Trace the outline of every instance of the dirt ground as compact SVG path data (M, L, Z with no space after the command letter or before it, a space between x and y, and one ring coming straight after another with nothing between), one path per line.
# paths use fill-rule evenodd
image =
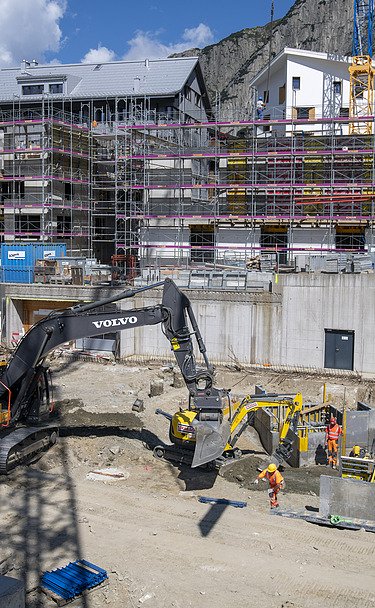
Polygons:
M82 557L108 570L109 584L70 605L85 608L131 608L143 606L154 608L218 608L234 605L249 608L265 605L269 608L375 607L374 538L372 534L319 527L300 520L285 519L270 514L265 485L254 486L252 482L267 458L255 432L252 428L241 437L241 448L249 452L245 459L225 469L222 476L214 472L194 470L182 465L177 466L155 459L147 446L168 440L168 422L153 412L158 406L171 413L186 403L186 389L172 387L172 373L169 366L132 367L120 365L57 361L54 365L55 400L63 401L60 418L64 431L58 444L33 465L22 467L0 482L0 572L26 579L28 608L45 608L56 604L34 590L41 573ZM303 392L305 401L317 402L321 399L323 379L317 377L281 376L269 371L248 374L218 369L217 386L231 387L239 396L252 392L255 382L275 392ZM283 509L315 511L318 507L319 475L331 473L325 466L285 471L286 489L280 500ZM327 388L338 404L355 404L357 399L371 400L373 385L331 380ZM224 505L210 505L197 502L200 495L246 501L248 505L242 509ZM165 393L159 397L148 398L150 380L164 378ZM123 474L120 479L98 475L96 480L89 479L90 473L110 467ZM145 412L133 413L130 408L137 397L144 400Z

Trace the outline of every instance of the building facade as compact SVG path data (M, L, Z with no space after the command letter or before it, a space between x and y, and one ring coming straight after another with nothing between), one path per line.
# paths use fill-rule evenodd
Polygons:
M287 48L251 83L267 102L263 116L237 122L211 110L197 57L153 61L47 66L24 62L20 68L0 70L0 149L3 240L65 241L70 255L93 255L104 263L111 261L124 268L129 279L144 271L205 266L247 266L261 254L279 263L292 264L298 253L374 252L375 146L373 133L363 133L360 126L374 122L372 115L358 120L358 132L350 132L348 59Z
M94 255L106 263L118 252L124 257L132 241L138 242L139 225L134 223L132 214L142 196L127 189L134 161L128 162L129 142L119 127L140 122L190 122L207 118L210 108L197 58L182 58L153 61L40 66L35 62L23 62L19 68L0 70L0 175L2 218L1 235L4 241L39 241L62 240L67 243L71 255Z

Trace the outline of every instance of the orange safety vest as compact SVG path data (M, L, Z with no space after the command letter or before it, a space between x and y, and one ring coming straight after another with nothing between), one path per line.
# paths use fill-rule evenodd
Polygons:
M265 477L268 479L271 489L272 488L281 484L284 480L280 472L278 471L273 472L275 473L269 473L266 468L263 472L259 474L259 479L261 479Z
M336 423L333 427L329 426L328 426L326 431L327 437L330 440L338 440L339 437L342 433L341 427Z

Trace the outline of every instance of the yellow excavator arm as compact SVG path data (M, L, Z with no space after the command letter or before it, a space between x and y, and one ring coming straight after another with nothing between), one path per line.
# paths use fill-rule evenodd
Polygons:
M233 449L239 434L235 432L243 420L250 412L254 412L260 409L274 408L276 407L280 409L286 407L286 411L279 432L279 445L284 443L292 425L292 431L295 433L299 414L302 410L303 404L303 398L301 393L297 393L294 397L282 396L268 400L266 395L260 400L254 400L254 396L248 395L241 400L232 405L233 414L230 419L230 437L224 451ZM223 410L224 417L229 414L229 406Z

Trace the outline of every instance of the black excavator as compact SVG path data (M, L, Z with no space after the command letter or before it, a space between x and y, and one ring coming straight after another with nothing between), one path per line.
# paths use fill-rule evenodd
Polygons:
M47 355L57 347L69 341L102 334L107 330L118 331L143 326L160 324L163 332L169 341L189 393L189 409L196 413L193 422L195 437L194 453L191 466L195 467L211 462L222 455L230 435L230 422L224 419L224 412L230 405L229 390L213 387L213 369L208 360L204 343L188 298L170 278L150 286L125 291L115 296L92 303L74 306L61 311L55 311L31 327L16 347L0 379L0 474L6 474L21 462L36 457L56 442L59 427L51 422L50 411L51 384L49 371L45 361ZM163 285L162 303L154 306L124 311L115 310L110 312L97 309L137 294ZM192 335L194 335L204 362L204 367L197 367L194 353Z

